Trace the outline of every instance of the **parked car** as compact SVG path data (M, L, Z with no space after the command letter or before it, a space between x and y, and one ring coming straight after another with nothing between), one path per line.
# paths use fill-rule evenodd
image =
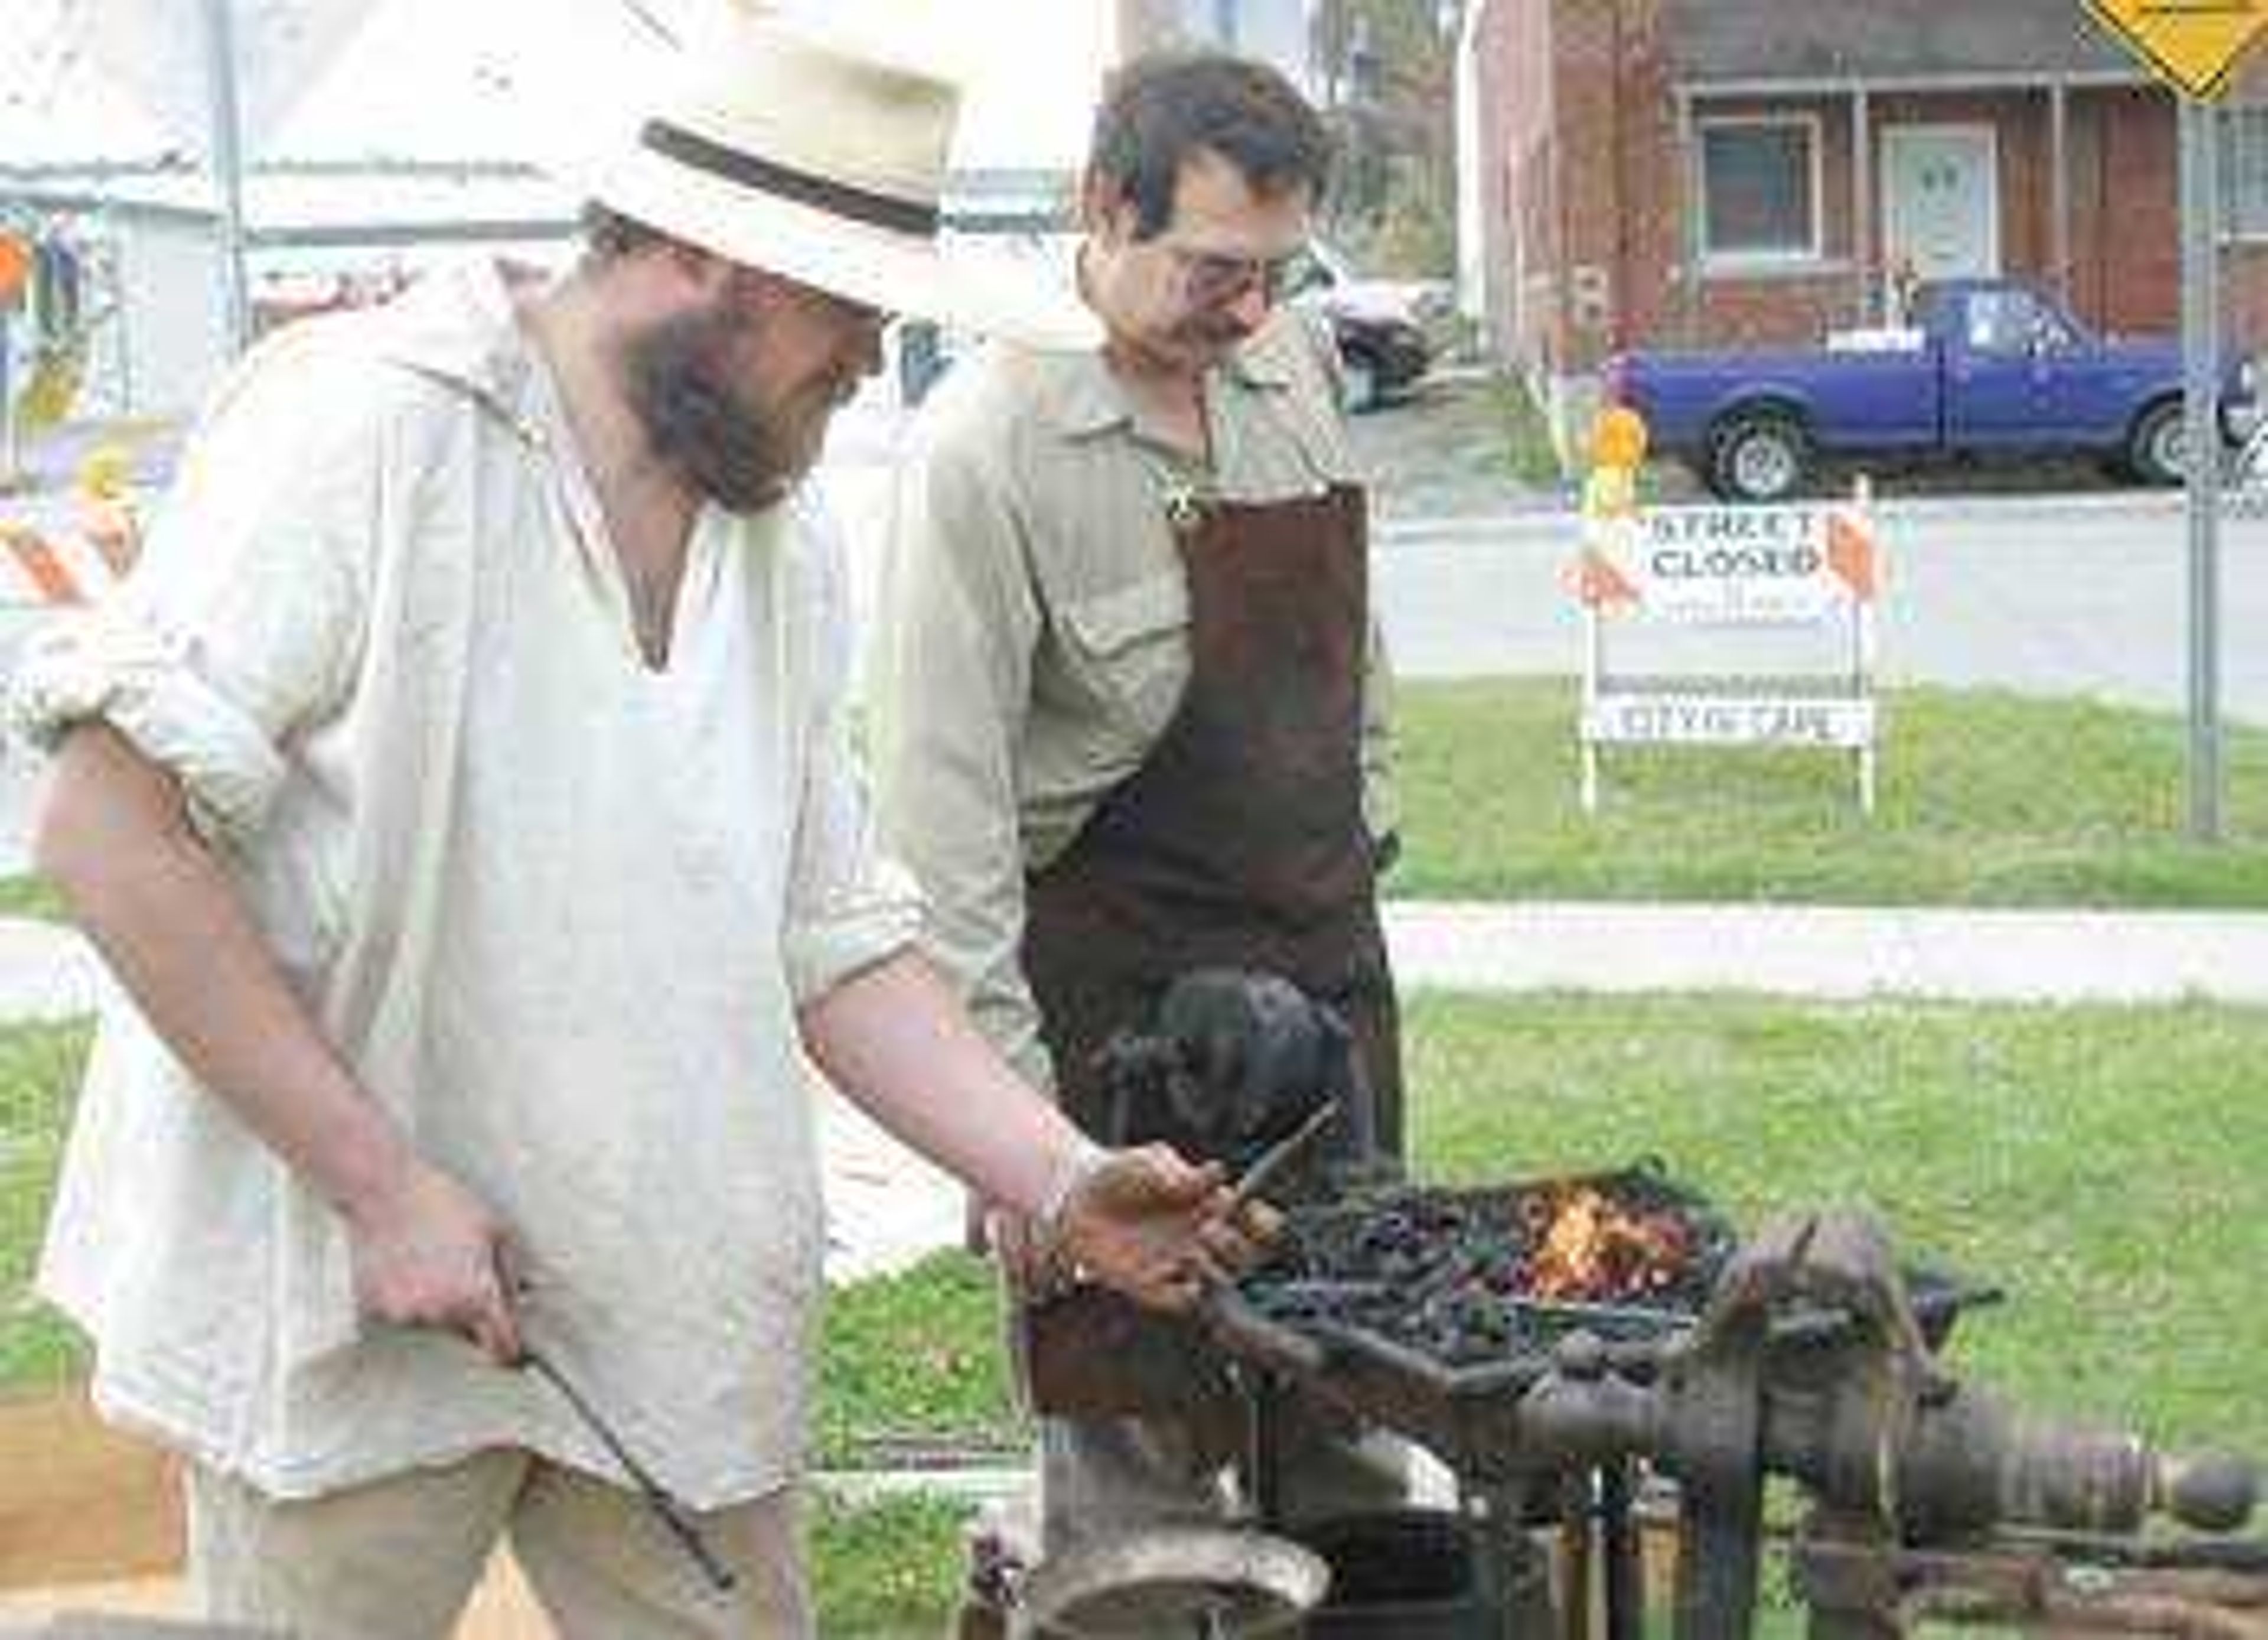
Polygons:
M1323 241L1312 241L1287 272L1284 289L1286 300L1316 314L1328 321L1341 359L1346 409L1364 412L1404 396L1432 365L1435 332L1454 309L1447 285L1440 281L1372 279L1358 276L1336 250Z
M1370 279L1358 276L1335 247L1313 240L1294 257L1284 277L1282 299L1313 313L1329 325L1341 360L1345 406L1351 411L1370 410L1405 395L1433 363L1436 339L1454 319L1454 294L1445 281ZM924 321L905 321L897 326L897 365L903 403L917 405L947 369L963 342ZM1077 236L1050 236L1036 254L1049 255L1067 272Z
M1911 462L1956 457L2009 459L2080 453L2146 484L2176 484L2185 473L2183 353L2172 339L2096 336L2048 293L2016 281L1973 279L1924 284L1916 293L1909 326L1849 335L1830 347L1805 351L1622 353L1605 366L1606 395L1644 416L1655 449L1684 460L1720 498L1756 502L1780 501L1802 489L1822 457ZM2250 363L2233 363L2221 373L2222 438L2233 441L2253 417L2254 380Z

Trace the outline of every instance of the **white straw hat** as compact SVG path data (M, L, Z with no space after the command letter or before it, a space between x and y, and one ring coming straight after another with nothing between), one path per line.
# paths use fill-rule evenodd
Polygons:
M769 10L742 4L715 7L706 32L686 41L657 92L644 98L634 129L609 152L570 169L588 197L634 220L720 255L874 307L1044 347L1091 346L1101 336L1097 321L1070 289L996 260L962 259L940 247L941 201L959 97L954 85Z

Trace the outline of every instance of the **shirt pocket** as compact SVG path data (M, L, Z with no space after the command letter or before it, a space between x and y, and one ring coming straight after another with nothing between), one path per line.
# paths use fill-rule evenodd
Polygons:
M1155 736L1171 718L1188 680L1189 609L1186 581L1178 569L1106 592L1060 602L1057 619L1068 667L1084 691L1120 728L1142 736Z
M1273 475L1281 484L1313 493L1323 491L1336 484L1359 482L1359 470L1334 402L1321 393L1286 395L1288 402L1275 409L1278 425L1297 454L1285 459L1297 461L1300 470Z

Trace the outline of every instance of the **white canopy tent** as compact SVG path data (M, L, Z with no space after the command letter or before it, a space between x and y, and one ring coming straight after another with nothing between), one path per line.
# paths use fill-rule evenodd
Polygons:
M575 202L541 174L618 127L643 77L666 70L670 44L698 25L698 8L749 0L12 0L0 32L0 203L37 184L160 207L212 211L233 290L226 305L239 314L246 247L398 244L412 240L517 238L519 226L563 224ZM1115 37L1108 0L775 0L864 35L964 83L967 97L955 167L1027 211L1035 177L1067 177L1084 145L1090 107Z
M0 32L0 178L33 169L210 163L215 147L208 9L224 11L234 42L239 152L247 170L290 161L556 160L620 109L637 76L658 66L697 7L737 0L11 0ZM778 0L872 37L965 85L966 100L956 165L972 170L1069 169L1083 149L1089 111L1114 40L1108 0Z
M106 242L128 243L145 225L161 224L171 245L204 221L214 286L210 320L172 263L165 293L121 292L107 310L150 315L116 327L141 351L160 336L221 356L247 332L254 273L263 303L288 304L343 277L384 282L437 259L450 244L558 245L578 202L542 173L621 126L642 78L666 70L672 42L697 28L699 8L746 0L10 0L0 14L0 217L38 222L70 213ZM1093 101L1116 41L1112 0L770 0L875 41L964 85L953 218L972 226L1032 220L1053 209L1084 148ZM111 246L100 262L107 274L147 261ZM143 399L159 373L118 372ZM225 44L233 73L213 74Z

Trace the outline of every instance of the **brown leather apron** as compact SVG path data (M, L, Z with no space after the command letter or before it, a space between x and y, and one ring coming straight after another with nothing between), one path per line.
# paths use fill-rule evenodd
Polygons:
M1030 880L1022 954L1065 1110L1092 1134L1111 1141L1094 1057L1116 1031L1149 1028L1159 998L1174 978L1196 967L1225 966L1271 971L1339 1010L1349 1023L1374 1095L1379 1147L1395 1158L1403 1150L1398 1025L1388 955L1376 911L1373 845L1362 816L1360 747L1368 622L1366 500L1360 488L1344 484L1318 496L1262 504L1217 503L1178 537L1189 587L1190 676L1174 717L1140 768L1104 799L1063 854Z

